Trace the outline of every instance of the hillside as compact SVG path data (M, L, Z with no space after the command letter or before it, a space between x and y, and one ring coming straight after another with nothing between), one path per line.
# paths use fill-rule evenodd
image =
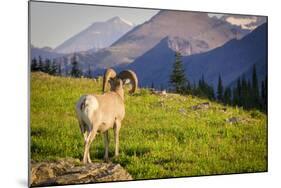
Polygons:
M197 82L204 75L205 80L210 84L216 87L218 76L221 75L225 86L229 85L244 73L248 79L251 75L253 65L256 64L258 72L258 76L260 81L264 78L267 73L267 24L263 24L240 40L233 39L222 46L206 52L189 56L184 56L182 57L188 80L192 83ZM168 87L169 81L169 77L171 73L174 60L175 51L172 49L174 38L166 37L150 50L130 64L126 66L117 67L119 70L126 69L132 69L139 75L139 79L142 86L150 86L153 81L156 88L164 87ZM187 42L185 39L177 38L177 44L184 46Z
M91 50L93 52L97 51L103 48L108 47L117 40L123 35L134 27L133 24L130 23L123 19L119 17L114 17L104 22L95 22L85 29L75 35L71 37L55 48L55 52L62 53L71 53Z
M162 10L150 19L142 24L137 26L123 36L109 47L98 52L84 55L79 53L79 58L82 63L91 64L96 68L103 68L123 64L127 64L132 62L137 58L143 55L160 42L163 38L168 37L172 38L177 37L185 39L189 44L182 50L188 55L196 54L208 51L215 48L236 37L240 38L250 32L250 30L244 30L225 21L208 17L208 13L180 11L172 11Z
M116 159L112 157L114 153L113 131L110 131L110 157L113 162L121 165L136 179L158 178L233 173L257 172L267 171L267 116L259 111L246 111L241 108L225 107L217 103L191 96L183 96L175 94L169 94L165 97L150 94L148 90L141 89L137 94L125 96L126 110L126 116L122 124L120 135L120 157ZM31 73L31 80L30 116L31 124L31 159L35 161L53 160L63 157L82 158L83 148L83 139L75 115L74 109L75 103L81 95L89 93L101 93L101 83L85 78L77 79L62 77L55 77L40 73ZM98 135L90 150L93 161L102 161L103 155L103 141L102 136ZM207 102L208 106L203 108L195 108L194 106Z
M32 59L34 58L39 59L39 55L42 59L52 59L62 57L64 54L57 53L52 50L53 49L45 48L39 48L32 45L30 45L30 58Z

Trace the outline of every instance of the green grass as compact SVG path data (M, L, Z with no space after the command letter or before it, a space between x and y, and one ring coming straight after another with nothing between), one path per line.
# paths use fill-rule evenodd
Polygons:
M143 89L132 96L125 95L126 113L120 133L120 158L113 159L114 152L113 131L110 131L110 156L114 163L119 163L136 179L160 178L171 177L250 172L267 171L267 116L259 111L246 111L241 108L229 107L223 112L223 105L212 102L210 109L192 110L191 106L207 101L208 100L190 96L170 95L166 97L151 95L148 91ZM92 80L83 78L79 79L49 76L42 73L31 73L31 158L36 161L51 160L64 157L70 157L82 159L83 149L83 139L75 116L74 105L82 94L101 93L101 83L96 83ZM103 161L103 135L98 135L92 144L91 151L91 158L95 161ZM231 117L237 117L241 120L233 125L225 120Z

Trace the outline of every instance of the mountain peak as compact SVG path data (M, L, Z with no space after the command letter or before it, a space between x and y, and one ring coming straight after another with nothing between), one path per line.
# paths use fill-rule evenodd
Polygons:
M133 24L117 16L106 21L100 22L95 22L87 28L83 30L67 40L63 43L57 47L55 49L56 52L63 53L84 52L90 50L91 52L95 52L103 48L109 47L109 46L127 32L133 28Z
M116 17L113 17L106 21L106 22L117 23L118 23L122 22L127 24L128 25L132 26L134 25L130 22L118 16L114 16Z

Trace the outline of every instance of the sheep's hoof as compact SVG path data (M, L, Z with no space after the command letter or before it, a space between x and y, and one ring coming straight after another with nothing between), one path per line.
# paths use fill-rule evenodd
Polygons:
M108 163L109 162L109 158L104 158L104 162Z

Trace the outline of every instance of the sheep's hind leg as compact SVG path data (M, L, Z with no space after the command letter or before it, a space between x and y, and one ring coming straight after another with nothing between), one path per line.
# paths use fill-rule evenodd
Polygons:
M90 146L92 142L95 138L97 131L93 129L89 134L85 142L84 155L83 159L83 163L86 164L88 162L90 163L91 161L89 153Z
M108 155L109 151L109 135L108 130L104 132L104 139L105 151L104 158L105 162L108 162L109 160L109 153Z
M86 141L88 136L88 132L85 132L84 135L84 143L86 146ZM91 163L92 163L91 159L90 158L90 151L89 151L87 156L87 160L89 160L86 162Z
M89 134L89 131L87 129L87 125L81 120L79 116L78 117L79 125L82 135L83 133L84 141L84 145L86 145L86 141ZM88 157L88 162L91 163L90 154L90 153L89 151L88 155L87 159Z
M121 123L118 119L117 121L116 119L114 127L114 131L115 147L115 157L118 157L119 155L119 132L121 127Z

